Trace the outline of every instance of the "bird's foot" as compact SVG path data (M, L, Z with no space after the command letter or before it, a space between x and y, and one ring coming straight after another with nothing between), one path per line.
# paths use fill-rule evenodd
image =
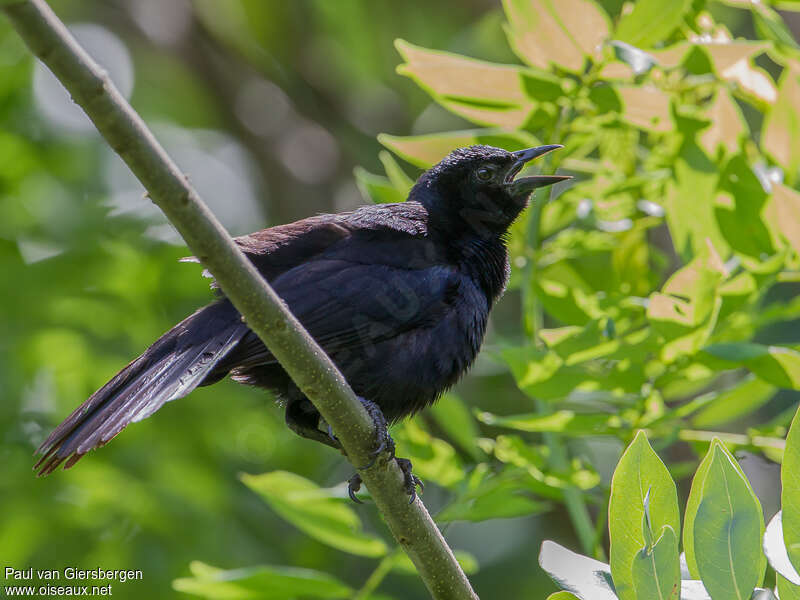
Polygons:
M395 460L403 473L405 489L410 497L409 504L413 503L417 496L416 489L419 485L421 493L424 489L424 484L412 473L412 464L410 460L395 457L395 444L388 430L387 422L379 406L371 401L359 396L359 399L374 423L376 432L376 446L371 452L371 459L369 463L359 468L359 470L368 469L374 465L378 458L384 451L388 452L388 460ZM348 481L348 495L355 503L362 503L355 494L361 489L362 479L359 473L355 473ZM328 434L332 436L330 429Z
M395 457L395 444L388 430L387 422L380 408L376 403L361 397L359 399L374 423L376 432L376 447L371 453L371 461L366 465L360 467L360 470L367 469L374 465L378 457L384 450L388 450L390 459Z
M420 489L420 493L424 493L424 485L422 481L413 474L411 461L408 459L395 457L395 460L403 473L406 493L410 496L409 504L413 503L417 496L416 489L418 485Z
M392 457L400 468L404 476L404 484L406 493L410 496L409 504L413 503L417 496L417 485L420 489L420 493L424 493L424 485L422 481L412 473L412 464L410 460L402 458ZM352 501L359 504L364 504L355 494L360 490L362 483L362 479L359 473L355 473L348 481L348 495Z

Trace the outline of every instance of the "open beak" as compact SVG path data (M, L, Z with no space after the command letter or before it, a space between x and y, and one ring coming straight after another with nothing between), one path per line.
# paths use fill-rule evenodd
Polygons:
M516 159L509 170L505 180L506 185L510 187L511 195L515 197L524 196L526 197L537 188L548 186L571 178L570 176L548 175L531 176L514 179L517 174L522 170L526 163L538 157L557 149L563 148L562 145L555 144L540 146L514 152L512 154Z

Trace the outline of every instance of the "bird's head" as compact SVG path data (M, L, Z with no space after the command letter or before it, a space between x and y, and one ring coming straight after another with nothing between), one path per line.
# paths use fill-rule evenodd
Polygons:
M421 176L411 195L411 199L416 199L424 204L432 216L447 226L471 229L481 236L503 234L527 204L531 193L538 188L551 185L569 178L569 176L537 176L517 177L527 162L562 146L558 145L546 145L513 152L482 144L454 150L444 159Z

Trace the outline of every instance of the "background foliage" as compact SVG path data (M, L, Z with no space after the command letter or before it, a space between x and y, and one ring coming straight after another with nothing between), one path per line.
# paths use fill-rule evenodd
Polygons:
M724 448L735 452L768 520L779 509L779 468L800 382L800 304L796 299L800 237L798 119L800 52L790 28L800 3L722 1L510 0L503 2L417 3L398 13L368 2L53 2L55 9L76 30L109 70L234 234L364 201L401 201L417 174L454 147L480 142L515 149L548 142L565 144L543 167L576 176L552 201L540 195L511 232L513 283L495 312L483 354L471 375L433 409L393 432L427 486L425 497L483 597L542 597L554 587L533 563L543 536L602 560L608 559L607 514L616 521L611 478L623 450L642 428L665 464L648 495L618 509L636 527L650 506L648 547L671 557L686 529L692 475L703 456L734 466ZM65 105L5 22L0 22L0 261L8 291L3 295L0 375L6 399L0 406L4 475L0 485L0 563L14 565L142 568L146 579L114 588L121 597L165 596L170 588L206 597L299 597L422 598L426 595L406 559L392 548L374 509L347 505L342 484L350 472L339 456L294 437L264 394L227 383L197 392L135 428L70 471L42 481L30 476L31 451L48 429L176 320L210 297L198 269L174 261L186 252L101 141ZM640 579L615 576L620 597Z

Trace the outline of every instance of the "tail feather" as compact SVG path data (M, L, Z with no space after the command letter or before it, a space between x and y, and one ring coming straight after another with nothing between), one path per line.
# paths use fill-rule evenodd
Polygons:
M167 402L185 396L198 386L213 372L216 365L237 345L248 329L230 303L224 300L202 308L167 332L140 357L131 362L80 406L52 432L36 451L41 457L34 467L40 476L49 474L65 462L65 468L69 468L86 453L108 442L130 423L139 421L151 415Z

